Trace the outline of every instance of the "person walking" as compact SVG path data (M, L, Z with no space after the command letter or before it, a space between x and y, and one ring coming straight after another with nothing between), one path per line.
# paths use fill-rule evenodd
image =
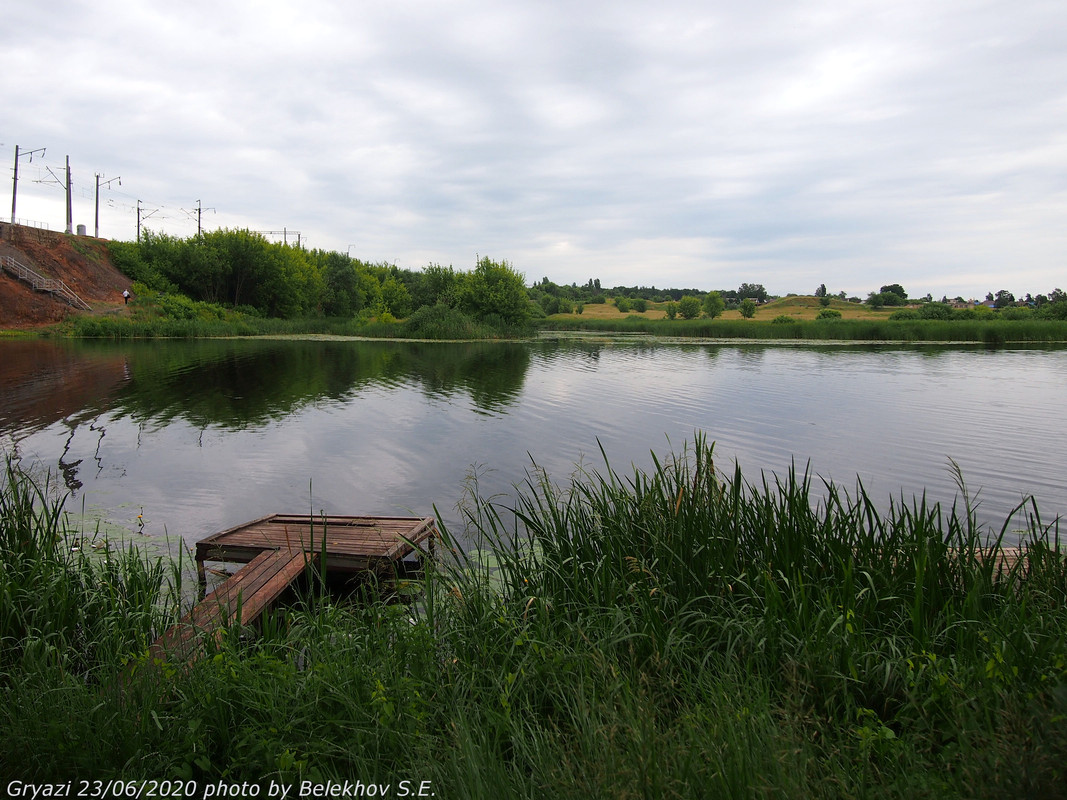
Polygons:
M124 305L127 305L130 295L130 293L128 289L127 289L123 291L122 295L124 299Z

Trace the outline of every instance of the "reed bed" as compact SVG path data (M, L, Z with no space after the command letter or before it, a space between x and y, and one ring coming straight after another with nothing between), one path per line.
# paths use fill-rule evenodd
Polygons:
M785 323L768 320L708 319L680 320L652 319L632 315L619 319L585 318L557 318L539 323L541 330L641 333L661 336L736 339L789 339L819 341L910 342L970 342L997 345L1012 343L1051 343L1067 341L1067 322L1060 320L919 320L859 319L799 320Z
M849 797L1064 796L1067 789L1067 573L1057 520L1044 521L1033 502L1022 503L998 531L978 526L961 480L960 503L948 509L919 498L878 503L859 484L851 492L798 471L747 481L737 468L718 470L712 445L698 436L692 445L657 460L649 471L582 470L560 485L535 467L512 498L472 498L464 507L465 531L443 532L452 558L431 564L412 606L380 602L340 603L312 581L297 604L268 616L256 634L237 626L199 663L160 672L144 661L145 625L162 626L176 612L159 610L166 570L156 571L137 601L101 613L107 646L86 650L75 670L67 659L37 657L38 640L64 648L83 618L46 610L24 625L32 570L53 571L94 593L113 583L103 572L82 580L65 553L54 550L56 506L9 476L4 511L3 672L0 676L0 762L25 779L137 777L218 781L372 780L399 789L399 781L429 781L437 797ZM43 532L35 539L8 527L8 507ZM1002 547L1008 536L1022 536L1018 553Z

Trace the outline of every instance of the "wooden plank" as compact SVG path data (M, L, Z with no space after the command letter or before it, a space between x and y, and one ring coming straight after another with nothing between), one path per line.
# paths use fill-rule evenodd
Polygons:
M298 550L265 550L222 584L189 612L182 620L159 637L149 650L151 659L167 660L177 657L187 662L201 654L201 632L217 638L221 633L221 629L236 621L239 615L243 624L251 623L302 573L306 566L316 560L317 556Z

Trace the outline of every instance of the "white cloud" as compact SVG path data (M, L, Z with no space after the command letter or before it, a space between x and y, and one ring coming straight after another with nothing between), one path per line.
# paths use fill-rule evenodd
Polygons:
M310 245L417 268L434 261L469 268L476 252L509 259L529 275L570 281L729 288L754 279L776 292L809 291L821 282L858 294L898 280L914 293L983 294L993 275L1015 292L1047 291L1063 279L1067 106L1067 7L1038 0L938 3L825 0L745 6L726 2L454 3L192 3L170 7L114 0L90 6L76 1L10 9L0 34L0 103L19 112L0 121L0 149L48 147L46 163L55 169L69 152L77 191L94 185L93 173L124 177L101 213L104 236L133 237L137 202L156 211L148 223L185 236L196 229L187 212L198 200L211 209L210 225L299 230ZM19 186L20 215L63 227L62 191L34 181L30 169ZM91 219L93 199L78 193L76 217Z

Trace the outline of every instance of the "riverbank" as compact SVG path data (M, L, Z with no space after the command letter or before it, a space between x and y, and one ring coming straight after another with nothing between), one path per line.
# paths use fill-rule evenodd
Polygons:
M666 455L647 473L580 473L562 486L536 472L510 501L473 499L465 508L465 539L478 545L429 571L412 606L330 600L312 581L293 605L270 616L258 632L234 627L200 663L159 676L143 659L152 635L176 616L176 571L129 550L89 562L68 547L61 506L50 492L9 470L2 497L0 760L23 780L180 779L196 783L365 781L393 786L427 784L437 797L742 796L833 797L1062 796L1067 758L1067 576L1056 524L1042 523L1033 504L1023 504L998 532L980 529L966 507L943 509L916 500L881 513L863 493L853 497L795 472L769 483L715 470L711 446L700 440L680 453ZM995 558L999 533L1022 529L1023 557L1008 565Z
M789 342L940 343L979 343L989 345L1041 343L1067 343L1067 320L929 320L849 319L784 321L704 319L684 320L648 319L632 315L616 319L595 318L586 320L575 318L544 321L540 327L541 332L640 334L677 339L732 340Z

